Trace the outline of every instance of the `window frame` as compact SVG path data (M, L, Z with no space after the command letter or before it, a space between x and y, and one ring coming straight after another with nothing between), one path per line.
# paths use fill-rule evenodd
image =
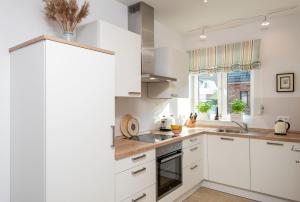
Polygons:
M214 74L217 74L218 84L222 84L217 86L218 88L218 106L219 112L222 116L221 122L222 121L229 121L230 119L230 114L228 114L227 104L228 98L227 72L218 72ZM198 102L199 104L199 82L197 82L199 75L195 75L191 74L190 77L190 100L191 108L193 112L198 112L197 107ZM253 117L254 115L254 89L255 71L251 69L250 74L250 115L243 115L245 119L249 119Z

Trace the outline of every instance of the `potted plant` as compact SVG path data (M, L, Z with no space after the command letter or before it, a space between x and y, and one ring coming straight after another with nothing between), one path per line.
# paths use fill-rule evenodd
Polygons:
M242 121L242 113L245 111L246 105L247 104L240 99L234 99L236 100L232 101L231 106L231 120L240 121Z
M87 17L89 13L89 2L86 0L84 2L81 6L80 9L77 3L77 0L44 0L45 4L45 13L49 20L51 20L57 23L59 27L63 30L63 37L68 40L71 40L75 38L74 31L75 33L76 28L83 18Z
M200 102L197 107L200 115L199 118L200 116L200 120L207 120L209 119L208 114L208 112L212 109L213 105L208 101L204 102Z

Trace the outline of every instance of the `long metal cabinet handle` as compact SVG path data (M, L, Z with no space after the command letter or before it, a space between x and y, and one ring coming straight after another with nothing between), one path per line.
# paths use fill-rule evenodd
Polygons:
M233 141L235 140L232 138L228 138L223 137L219 138L222 140Z
M197 141L197 138L192 138L191 137L190 142L194 142Z
M193 147L195 148L191 148L190 151L194 151L198 149L198 147Z
M194 166L189 169L193 170L197 168L199 166L197 165Z
M138 96L141 95L141 92L128 92L129 96L130 95Z
M294 144L291 150L295 152L300 152L300 148L295 148L295 146Z
M143 155L136 157L132 158L132 161L135 161L140 160L146 158L146 154L143 154Z
M111 125L112 133L112 142L111 147L115 147L115 126L113 125Z
M268 145L279 146L284 146L284 144L282 143L277 143L271 142L267 142Z
M132 173L131 171L132 175L135 175L144 171L146 171L146 168L145 167L136 171L132 171Z
M146 193L143 193L141 196L135 199L132 199L132 202L136 202L146 197Z

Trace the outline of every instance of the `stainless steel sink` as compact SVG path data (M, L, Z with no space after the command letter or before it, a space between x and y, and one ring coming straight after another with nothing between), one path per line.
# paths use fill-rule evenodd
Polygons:
M263 132L260 132L251 130L247 130L233 129L222 128L218 128L214 131L216 132L225 133L231 133L246 134L250 133L253 134L263 134Z
M219 128L215 130L217 131L216 132L231 133L247 133L247 131L235 129L227 129L223 128Z

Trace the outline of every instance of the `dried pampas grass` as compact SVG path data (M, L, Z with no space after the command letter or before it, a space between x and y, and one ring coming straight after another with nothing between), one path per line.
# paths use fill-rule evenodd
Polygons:
M82 5L80 9L77 3L77 0L44 0L45 4L45 12L48 19L52 20L58 23L58 24L62 29L65 32L74 32L77 26L82 20L84 18L89 14L89 2L86 0Z

